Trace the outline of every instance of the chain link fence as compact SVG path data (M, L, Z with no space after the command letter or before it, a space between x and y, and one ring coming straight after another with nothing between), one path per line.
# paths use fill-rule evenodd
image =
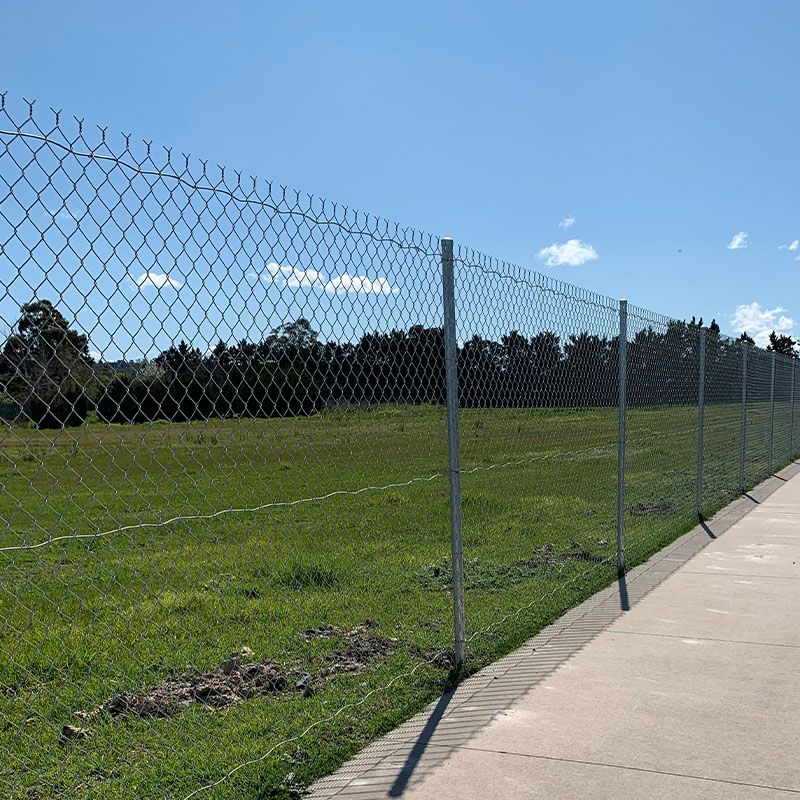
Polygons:
M793 458L796 360L721 336L717 328L657 315L421 233L139 141L1 97L0 127L0 790L10 798L291 797L446 689L449 682L503 654L585 598Z

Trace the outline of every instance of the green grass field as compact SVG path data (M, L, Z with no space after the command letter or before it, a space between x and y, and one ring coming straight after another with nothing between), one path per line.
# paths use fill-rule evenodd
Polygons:
M326 412L310 418L119 426L92 425L58 432L0 429L0 548L128 528L105 537L56 541L41 548L0 552L0 791L10 798L183 798L246 762L253 762L197 796L212 798L289 798L444 691L451 645L450 546L445 412L441 407L378 407L370 410ZM615 578L617 411L610 409L464 410L461 414L468 671L473 671L511 649ZM631 409L628 415L626 549L629 566L641 562L696 523L696 408ZM226 706L190 701L160 716L91 711L115 697L218 671L223 661L244 646L253 650L249 661L273 661L287 683ZM710 515L738 493L740 407L712 405L706 409L703 513ZM752 486L767 474L769 408L753 405L748 412L746 482ZM788 404L775 410L773 466L777 469L790 459ZM150 527L138 527L180 516L207 515L227 509L247 510ZM83 729L77 738L63 738L64 724ZM300 636L328 624L334 629Z

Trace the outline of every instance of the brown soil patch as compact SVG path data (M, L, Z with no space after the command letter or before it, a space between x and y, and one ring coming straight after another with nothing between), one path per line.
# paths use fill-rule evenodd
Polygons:
M255 696L285 691L288 686L288 679L281 666L271 660L251 661L253 654L247 647L238 652L222 663L217 671L195 676L177 676L154 686L143 694L123 692L113 696L91 712L78 712L77 717L86 719L105 711L114 716L129 715L140 717L165 717L173 714L183 707L196 702L212 708L222 708L231 706L242 699L248 699Z
M263 695L282 693L293 688L307 697L323 686L332 675L362 672L372 661L385 657L401 645L398 639L371 633L374 621L366 621L349 629L328 624L301 632L299 636L305 641L323 638L342 637L345 641L345 647L322 657L322 665L313 675L299 670L290 670L271 660L256 661L253 651L245 647L222 662L216 671L197 676L177 675L159 683L142 693L123 692L116 694L91 711L77 711L74 716L82 720L90 720L103 713L108 713L113 716L166 717L193 703L199 703L210 710L229 707L240 701Z

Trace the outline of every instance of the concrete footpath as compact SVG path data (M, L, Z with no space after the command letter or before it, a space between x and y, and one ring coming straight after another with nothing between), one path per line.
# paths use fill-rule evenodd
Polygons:
M793 464L629 573L624 580L583 603L516 651L463 683L421 714L370 746L336 773L311 787L315 800L335 797L433 799L540 798L544 800L586 798L689 798L747 800L800 796L800 467Z

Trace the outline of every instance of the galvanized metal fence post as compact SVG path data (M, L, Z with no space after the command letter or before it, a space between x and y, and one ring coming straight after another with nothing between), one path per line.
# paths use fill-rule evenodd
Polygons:
M741 421L740 444L739 485L740 494L745 492L745 463L746 441L747 409L747 368L748 346L746 341L741 341L742 353L742 379L741 402Z
M770 475L773 472L774 432L774 417L775 377L776 353L772 350L771 357L770 397L770 413L769 432L768 455L768 471Z
M706 330L701 327L699 333L699 372L698 395L698 434L697 457L697 514L699 519L703 520L702 505L703 471L704 401L706 362Z
M794 379L794 366L798 361L793 356L791 362L792 368L791 386L789 388L789 461L794 461Z
M459 408L457 366L457 346L455 312L453 239L446 238L441 240L442 279L443 285L443 321L446 379L446 395L449 465L451 548L453 587L455 665L459 667L464 664L466 643L462 527L461 485L458 416Z
M627 374L627 300L621 299L619 305L619 385L618 408L618 437L617 536L617 566L619 576L624 575L625 569L624 542L625 512L625 465L626 443L626 396Z

